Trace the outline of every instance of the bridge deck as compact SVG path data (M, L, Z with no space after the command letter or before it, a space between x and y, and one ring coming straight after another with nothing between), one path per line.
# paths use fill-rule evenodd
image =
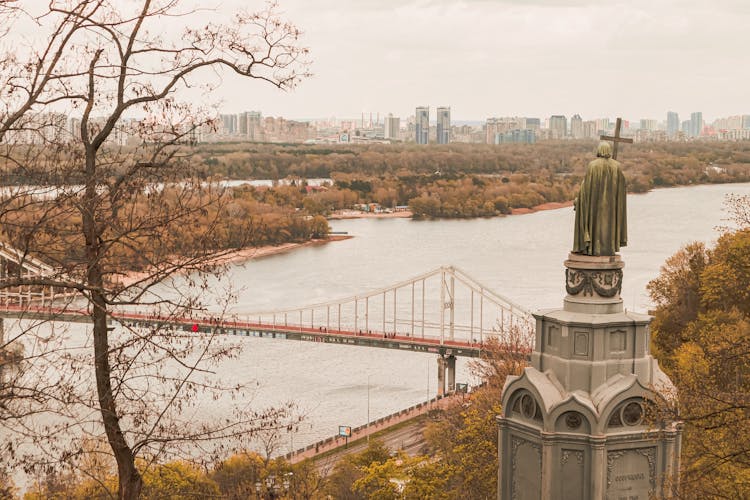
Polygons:
M332 330L323 327L311 328L294 325L278 325L209 318L187 318L152 316L134 313L114 312L111 316L111 320L128 326L147 327L164 327L201 334L210 333L304 341L356 346L384 348L415 352L434 353L468 357L479 357L483 344L471 342L451 340L445 340L441 343L440 339L427 337L423 338L406 335ZM2 305L0 309L0 317L37 320L82 323L92 322L86 310L46 307Z

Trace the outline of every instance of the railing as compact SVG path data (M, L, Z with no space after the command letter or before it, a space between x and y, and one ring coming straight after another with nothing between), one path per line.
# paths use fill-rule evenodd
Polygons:
M371 428L375 428L382 424L387 423L400 417L414 413L413 418L425 413L437 405L438 402L445 399L456 397L456 394L444 396L437 396L427 401L413 405L407 408L353 428L351 430L352 436L364 430ZM293 459L314 449L317 450L330 451L325 449L334 443L338 443L343 436L335 435L289 452L284 455L279 457L287 461L292 461ZM344 445L343 443L339 445L329 449L334 449Z

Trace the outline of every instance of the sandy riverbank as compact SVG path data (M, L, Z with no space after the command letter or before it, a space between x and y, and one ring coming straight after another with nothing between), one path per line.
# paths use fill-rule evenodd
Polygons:
M331 235L326 239L315 239L300 243L289 243L273 246L269 245L265 246L248 248L236 251L216 259L213 263L223 264L234 263L283 253L298 248L315 245L320 245L335 241L345 240L353 237L348 235Z
M301 247L325 244L334 241L338 241L352 238L352 236L346 235L331 235L326 239L315 239L299 243L292 242L279 245L270 245L241 249L213 259L208 262L210 264L217 264L222 265L226 264L237 263L287 252ZM145 272L130 272L119 281L126 286L148 277L151 273Z
M531 213L539 211L547 210L551 210L574 206L573 205L573 200L563 202L550 202L535 206L531 208L516 208L511 210L511 215L519 215Z

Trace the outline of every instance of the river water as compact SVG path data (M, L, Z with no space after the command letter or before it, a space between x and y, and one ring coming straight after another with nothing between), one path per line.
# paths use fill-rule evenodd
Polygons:
M572 207L523 215L485 219L418 221L406 219L360 219L331 221L333 231L346 231L354 238L319 246L310 246L232 266L230 273L232 283L245 286L233 310L241 312L294 307L341 298L396 283L445 264L455 265L488 287L530 310L561 307L564 294L563 263L572 244L574 214ZM245 351L240 359L225 368L241 381L255 380L258 384L254 404L272 404L292 398L308 416L305 423L280 452L335 434L338 425L359 425L367 422L369 398L369 415L371 420L422 401L436 393L436 363L434 355L406 353L386 350L247 338ZM690 241L714 242L719 234L715 227L727 224L723 206L726 193L750 194L750 183L663 189L640 195L631 195L628 200L629 244L620 252L625 262L622 298L627 309L644 312L651 307L645 285L657 275L664 260ZM465 360L459 360L457 382L472 382Z
M391 285L443 265L455 265L492 290L531 310L561 307L564 294L563 263L572 244L574 214L572 207L523 215L482 219L423 221L404 219L360 219L331 221L332 230L349 232L351 239L315 246L306 246L287 253L261 258L230 266L227 279L240 293L231 313L296 307L345 297ZM241 405L259 409L293 400L306 418L296 433L285 436L277 452L281 454L335 434L339 425L357 426L428 399L436 394L436 356L428 354L407 353L391 350L243 337L226 340L244 345L242 355L221 365L217 374L225 380L254 385L254 394ZM690 240L713 242L719 235L715 227L726 224L723 204L726 193L750 195L750 183L663 189L640 195L631 195L628 200L629 244L621 252L625 264L622 296L627 309L645 312L650 306L645 284L657 276L662 262ZM231 409L208 399L198 405L192 418L208 420L231 416ZM459 359L456 381L473 383L465 360Z

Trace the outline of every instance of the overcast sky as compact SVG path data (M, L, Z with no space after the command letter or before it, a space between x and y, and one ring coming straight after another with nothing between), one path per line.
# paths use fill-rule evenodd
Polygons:
M282 11L305 32L304 43L310 48L314 76L290 93L278 92L255 82L238 93L229 81L221 93L225 110L260 110L265 114L297 118L356 117L362 112L392 113L405 118L419 105L440 106L451 106L453 120L485 119L490 116L520 115L546 117L552 114L581 114L584 119L620 115L630 119L653 118L664 120L668 110L676 110L684 120L693 111L702 111L706 119L750 112L750 0L347 0L279 0ZM247 4L247 0L223 0L221 10Z
M677 111L683 121L694 111L702 111L706 120L737 114L750 114L750 0L278 0L284 16L304 31L302 43L310 49L313 76L303 81L295 91L284 92L258 81L249 81L227 75L211 99L221 101L222 112L258 110L265 115L292 118L357 118L363 113L392 113L403 118L414 114L415 106L430 105L432 120L437 106L451 106L453 120L482 120L492 116L525 116L545 118L553 114L580 115L585 119L621 116L627 119L654 118L664 121L668 110ZM215 15L224 16L242 8L259 11L266 5L263 0L185 0L206 7L217 4ZM117 0L133 6L137 0Z

